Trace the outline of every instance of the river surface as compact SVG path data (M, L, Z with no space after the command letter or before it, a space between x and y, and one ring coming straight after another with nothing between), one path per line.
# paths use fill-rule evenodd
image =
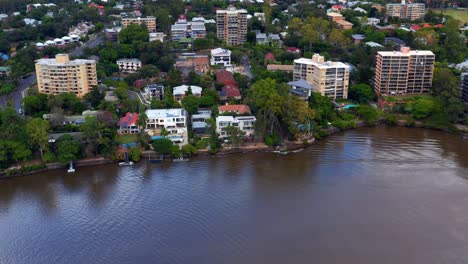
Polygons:
M0 263L253 263L334 263L358 264L431 263L468 264L468 141L453 135L430 130L384 127L358 129L333 135L301 152L284 155L269 153L250 153L220 157L197 157L188 162L157 164L142 162L133 167L120 168L114 164L78 169L76 174L68 175L62 170L51 171L43 174L0 181Z

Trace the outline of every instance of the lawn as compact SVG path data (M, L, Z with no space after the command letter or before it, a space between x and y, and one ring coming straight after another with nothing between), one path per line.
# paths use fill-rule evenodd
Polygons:
M437 13L441 13L441 12L446 15L450 16L456 19L462 23L463 24L468 23L468 10L446 9L433 9L431 10Z
M118 140L119 144L125 144L135 142L139 141L138 140L138 138L137 134L123 134L125 135L120 135L118 136Z

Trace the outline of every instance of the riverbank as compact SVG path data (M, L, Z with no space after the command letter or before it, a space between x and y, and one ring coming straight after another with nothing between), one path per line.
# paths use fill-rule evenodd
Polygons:
M286 153L309 147L318 141L315 137L310 137L305 139L293 141L285 141L283 145L275 148L268 146L263 143L249 143L234 147L226 145L216 153L212 153L207 149L198 150L198 155L225 156L242 153L257 152L270 152L277 151L281 153ZM423 122L417 121L412 125L410 126L406 120L398 120L393 126L398 126L402 127L426 129L441 131L460 136L465 139L468 138L468 128L465 126L457 126L458 131L454 132L447 129L439 129L425 126ZM60 163L57 162L45 164L45 168L23 172L12 175L8 175L7 171L0 172L0 179L4 179L31 175L57 169L64 169L68 167L68 165L63 165ZM117 161L107 158L101 157L78 160L73 163L76 168L81 167L94 166L112 163L117 163ZM325 132L319 137L322 139L339 132L365 127L370 127L363 121L357 121L355 127L343 129L339 129L335 127L330 127L321 131ZM157 154L153 151L142 151L142 158L155 157ZM376 124L370 126L392 126L392 125L385 123L382 119ZM27 164L27 166L39 164L37 163ZM19 169L19 167L9 169Z

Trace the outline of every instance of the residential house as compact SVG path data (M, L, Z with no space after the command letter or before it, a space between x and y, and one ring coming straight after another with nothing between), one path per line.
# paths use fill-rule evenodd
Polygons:
M353 34L352 37L354 44L358 45L362 42L361 41L365 39L365 36L361 34Z
M187 78L189 73L193 71L199 74L207 73L210 69L210 60L208 55L195 53L181 53L176 60L175 64L175 68L180 71L181 71L184 78Z
M163 100L164 98L164 85L162 84L149 84L145 86L143 91L142 94L145 99L149 101L156 100Z
M79 23L75 26L71 27L68 34L70 35L85 36L87 35L89 31L94 29L96 27L90 22L83 22Z
M192 95L196 97L200 97L202 93L202 87L197 86L193 85L182 85L173 88L173 94L174 100L175 100L180 103L189 91L190 90Z
M216 49L211 50L211 59L210 61L211 65L222 65L225 67L231 66L231 51L227 49L220 48L216 48Z
M380 19L371 17L370 17L368 18L367 19L367 20L365 24L373 26L377 26L380 22Z
M222 101L228 101L232 99L237 100L241 100L241 93L237 85L231 84L226 84L219 93L219 99Z
M288 85L292 87L291 88L290 93L295 95L304 100L308 100L311 95L311 93L315 90L313 86L303 79L298 79L300 80L288 82Z
M114 102L118 101L118 98L116 94L112 91L106 91L105 94L104 100L107 102Z
M338 27L344 30L348 30L352 29L353 25L351 22L344 20L338 20L334 22L338 25Z
M161 133L163 130L167 131L168 135L164 137L169 139L176 144L183 145L188 143L188 139L187 122L188 115L185 109L179 108L177 109L150 109L145 112L147 117L146 128L146 133L154 139L161 138Z
M0 69L0 76L7 76L9 75L11 70L10 66L1 66Z
M108 28L104 30L106 38L108 41L115 42L118 40L118 35L122 29L122 27L115 27L111 28Z
M252 138L255 133L255 126L256 120L255 116L236 116L238 117L230 116L218 116L216 119L216 131L220 139L227 139L228 135L225 129L230 126L236 127L245 134L244 137L247 138Z
M164 41L165 34L162 32L150 32L149 35L149 40L150 42L155 41L165 42Z
M120 118L119 122L118 123L118 131L116 131L120 134L135 134L139 133L138 117L138 113L135 113L127 112L124 117Z
M218 111L220 115L222 114L229 113L237 115L249 115L251 114L251 110L249 106L247 105L242 104L238 104L234 105L226 104L227 105L222 105L218 107Z
M207 121L207 120L211 118L212 112L211 110L207 109L199 109L195 115L194 113L191 117L192 130L198 135L203 135L208 136L210 125Z

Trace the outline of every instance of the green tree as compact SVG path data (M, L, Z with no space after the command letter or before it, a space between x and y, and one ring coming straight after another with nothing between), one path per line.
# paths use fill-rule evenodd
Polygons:
M242 138L245 136L245 132L240 130L238 127L233 126L230 126L226 127L226 133L228 137L229 141L232 145L238 147L241 142Z
M99 144L102 142L103 136L102 132L104 125L100 122L99 122L95 116L88 116L85 118L85 122L80 125L80 131L83 132L84 138L88 145L94 147L94 153L96 157L98 153Z
M104 93L100 92L101 91L97 88L93 88L91 91L84 96L85 100L94 108L97 108L101 102L104 98L105 97Z
M48 111L48 99L46 94L38 94L34 95L26 96L23 100L23 105L24 111L26 115L35 116L40 116Z
M361 104L365 104L371 101L374 101L376 98L373 88L366 84L356 84L358 85L353 85L350 87L348 92L349 98Z
M65 134L58 139L57 144L57 154L59 162L64 165L68 164L71 161L75 160L79 157L80 151L80 146L79 142L74 139L71 135L67 134Z
M375 125L377 122L380 116L379 111L375 108L371 106L367 105L361 105L356 108L356 112L359 117L364 120L365 123L369 125Z
M334 106L330 98L323 96L319 93L313 92L309 98L309 107L315 110L315 118L316 122L325 127L327 127L329 122L335 117L336 111Z
M147 42L149 37L148 32L148 30L143 26L135 24L131 24L124 29L119 33L119 43L122 44L137 44Z
M140 149L135 147L136 148L131 148L129 155L129 157L132 161L137 162L141 159L141 151Z
M13 156L12 154L13 159L17 162L20 161L24 161L28 159L32 154L31 150L25 144L21 142L17 142L13 141L14 142L10 142L10 147L13 151Z
M408 105L410 109L410 111L413 117L417 119L423 119L428 117L434 112L435 108L435 101L430 98L419 98L410 102Z
M193 95L186 95L182 100L182 104L184 108L185 109L186 109L189 114L192 115L197 113L199 105L199 98L198 98Z
M47 136L50 128L50 125L48 121L40 119L41 118L35 118L30 120L29 120L27 124L26 125L26 132L28 136L29 140L29 144L32 146L38 146L40 151L41 156L41 160L43 157L43 151L48 149L48 140Z
M183 155L187 157L189 157L198 153L198 149L192 145L190 144L185 144L187 145L183 145L181 150Z
M174 145L172 141L166 138L161 138L154 140L152 144L153 144L153 147L156 152L162 154L162 155L166 155L171 154L173 149L172 150L173 145Z

